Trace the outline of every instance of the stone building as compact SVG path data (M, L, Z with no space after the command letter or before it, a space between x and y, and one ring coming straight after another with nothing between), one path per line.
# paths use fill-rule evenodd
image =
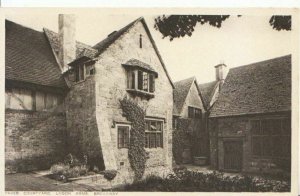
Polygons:
M210 143L211 164L214 168L225 171L259 172L264 173L290 172L291 162L291 55L281 57L272 59L230 69L220 93L218 99L211 110L209 121Z
M198 87L197 81L195 77L191 77L174 83L175 87L173 94L174 101L173 114L173 123L174 131L181 130L185 132L190 135L185 140L183 148L182 161L184 163L188 163L197 162L197 158L201 157L207 159L209 153L208 148L209 150L208 134L207 130L204 125L205 119L205 110L202 99L201 93ZM185 124L184 121L188 121Z
M25 155L34 160L38 157L44 157L48 154L58 155L58 151L64 149L79 156L88 155L90 161L94 163L101 169L117 169L124 180L133 174L128 159L128 148L130 140L131 123L126 119L120 106L120 100L126 97L138 104L145 112L146 129L145 136L145 148L149 155L146 164L145 174L154 173L162 175L172 168L172 122L173 100L173 84L144 19L140 18L134 21L123 28L110 34L102 41L92 47L77 41L75 37L75 30L74 17L70 15L59 15L59 33L46 29L41 33L6 20L6 85L12 79L21 84L21 100L29 106L21 108L10 107L9 101L6 102L6 168L10 165L9 161L14 161L19 152L22 161ZM48 94L43 96L44 107L39 106L38 92L33 92L39 88L44 91L53 90L54 93L61 93L57 99L49 98L52 107L48 107ZM44 114L51 115L59 119L50 123L43 121ZM22 89L25 82L36 85L30 93ZM15 93L8 84L6 94L11 99L15 98ZM40 122L34 127L24 128L32 118ZM61 104L60 111L52 109ZM38 132L37 135L32 135L31 131ZM53 128L58 134L51 133ZM48 138L47 134L51 134L53 138ZM39 131L43 126L43 132ZM56 143L66 146L58 146ZM28 102L26 98L33 101ZM11 97L9 92L13 92Z

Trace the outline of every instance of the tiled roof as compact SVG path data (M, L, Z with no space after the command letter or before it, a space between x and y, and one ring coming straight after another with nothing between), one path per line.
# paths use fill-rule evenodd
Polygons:
M210 117L216 117L237 115L252 114L277 112L286 111L291 111L291 55L280 57L252 64L230 69L224 84L218 98L211 111Z
M124 27L117 31L115 31L108 35L105 39L93 46L93 48L98 50L98 55L102 53L104 51L116 40L128 30L138 21L139 21L143 18L139 18L134 21L130 23Z
M36 31L7 20L6 19L5 26L6 24L5 53L5 78L11 80L20 81L47 86L64 88L67 87L66 83L63 77L62 77L60 69L54 56L48 41L44 33L42 32Z
M131 59L122 65L126 66L137 67L138 67L148 71L153 72L157 74L157 72L148 64L133 58Z
M214 81L210 82L201 84L198 84L200 90L203 97L203 101L206 109L208 109L210 107L210 103L212 98L214 94L215 88L216 90L216 86L218 83L218 81Z
M173 109L173 115L180 115L181 112L185 101L191 87L191 86L195 79L195 77L190 77L192 78L185 79L174 83L175 89L174 87L173 94L173 98L174 102Z
M98 51L90 46L81 42L77 41L76 42L76 59L80 58L84 56L91 58L93 58L96 54ZM59 37L57 33L48 29L44 28L44 31L47 36L52 48L56 54L57 55L59 54L59 50L60 46Z

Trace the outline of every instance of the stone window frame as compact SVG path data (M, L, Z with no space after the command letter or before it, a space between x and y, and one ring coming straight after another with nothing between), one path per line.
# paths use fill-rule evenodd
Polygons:
M164 134L164 125L165 121L164 119L150 118L145 118L145 148L147 149L151 149L164 148L164 142L163 138ZM157 128L157 124L158 122L161 123L161 127L160 131L150 130L148 129L150 128L151 130L151 122L155 122ZM152 145L151 144L151 136L155 135L154 143L156 144ZM159 135L159 145L157 145L157 141ZM147 122L149 122L150 120L150 126L149 128Z
M289 153L282 153L278 155L278 152L274 152L275 146L281 146L279 143L278 145L279 139L285 138L287 140L281 140L281 142L289 142L289 147L291 147L291 118L287 117L275 117L273 118L268 118L254 119L250 120L250 124L251 144L251 153L252 157L257 158L275 158L286 159L291 156L291 150L290 148ZM279 120L280 122L280 134L274 134L272 133L264 134L262 128L262 121L273 121L273 120L278 122ZM264 152L264 146L266 143L265 141L271 142L271 148L270 146L271 151L271 155L265 155ZM261 153L257 154L254 151L255 144L258 137L260 140L260 146L259 148ZM283 122L286 120L290 122L290 129L289 131L285 130L284 131ZM252 129L254 121L259 121L259 130L254 130ZM272 127L268 127L269 131L274 132L274 130L270 130L273 128Z
M153 98L154 97L155 89L155 73L149 72L151 71L147 71L137 68L133 69L128 69L126 70L127 76L126 78L127 82L127 86L126 84L127 90L126 88L127 92L131 93L135 95L144 96L149 98Z
M125 124L116 124L117 136L117 145L118 149L128 149L130 144L131 125ZM127 143L126 147L124 144L125 144L124 142L121 146L120 143L120 139L119 141L120 137L119 128L127 128L128 130L128 136Z

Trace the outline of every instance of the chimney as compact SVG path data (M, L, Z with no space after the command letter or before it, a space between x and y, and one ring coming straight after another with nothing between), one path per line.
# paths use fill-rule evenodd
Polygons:
M219 64L215 66L216 70L216 80L219 81L224 82L225 78L225 69L226 65L222 63L223 64Z
M62 67L62 71L64 72L64 71L68 70L68 63L72 62L76 57L76 45L75 30L76 32L75 25L75 15L71 14L59 14L59 34L58 32L59 38L60 47L59 49L59 53L58 57Z

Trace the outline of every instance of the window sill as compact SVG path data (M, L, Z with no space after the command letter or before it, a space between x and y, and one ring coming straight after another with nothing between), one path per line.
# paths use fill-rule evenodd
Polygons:
M136 96L142 96L148 98L154 98L154 93L150 93L145 91L134 89L126 89L127 92L132 94Z

